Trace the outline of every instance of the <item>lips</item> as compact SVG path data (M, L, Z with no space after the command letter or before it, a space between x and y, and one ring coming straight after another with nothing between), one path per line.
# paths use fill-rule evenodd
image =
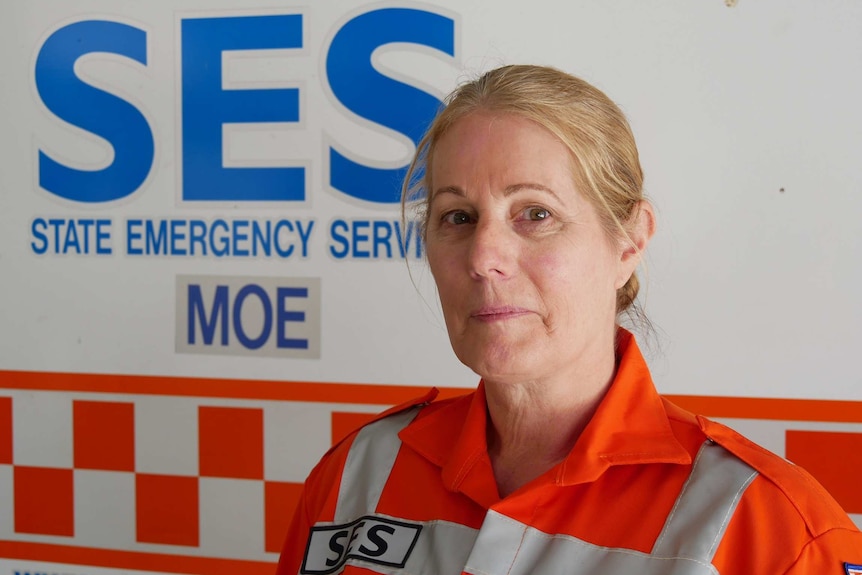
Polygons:
M470 313L471 319L490 322L495 321L501 321L515 318L532 313L529 309L513 306L484 306Z

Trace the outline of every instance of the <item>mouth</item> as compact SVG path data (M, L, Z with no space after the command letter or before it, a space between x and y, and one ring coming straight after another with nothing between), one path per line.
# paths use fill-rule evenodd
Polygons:
M530 310L514 306L485 306L474 311L470 314L470 318L476 320L483 322L490 322L503 321L520 317L532 313Z

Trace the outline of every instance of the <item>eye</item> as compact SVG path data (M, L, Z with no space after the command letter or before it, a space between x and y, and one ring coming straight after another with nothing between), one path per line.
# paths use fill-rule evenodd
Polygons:
M465 211L456 210L444 214L442 219L446 223L453 225L458 225L467 224L471 222L471 216Z
M551 214L547 209L539 207L531 207L524 210L523 214L525 219L533 221L540 221L545 219L550 218Z

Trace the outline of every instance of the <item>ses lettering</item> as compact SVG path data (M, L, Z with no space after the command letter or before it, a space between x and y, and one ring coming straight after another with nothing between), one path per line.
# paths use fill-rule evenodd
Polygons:
M225 167L222 130L225 124L299 123L302 117L300 88L225 89L222 84L222 56L225 51L296 50L299 57L305 55L304 14L265 15L197 18L183 18L180 26L181 138L182 202L306 201L307 169L302 166ZM156 146L150 122L143 111L127 100L86 82L74 71L77 61L92 53L114 54L142 67L148 66L149 35L141 27L110 20L85 20L68 24L53 32L41 46L34 66L35 85L43 103L57 118L107 141L114 151L110 165L96 170L77 169L40 148L38 154L38 184L50 193L71 201L91 204L117 201L140 189L152 171ZM372 64L372 53L384 45L398 43L421 46L453 58L455 54L455 24L453 18L427 10L411 8L380 8L354 16L338 29L326 51L324 78L335 97L353 115L403 135L416 145L440 104L439 99L416 87L378 72ZM348 196L373 203L396 203L405 167L394 168L351 160L346 151L333 144L325 150L328 186Z

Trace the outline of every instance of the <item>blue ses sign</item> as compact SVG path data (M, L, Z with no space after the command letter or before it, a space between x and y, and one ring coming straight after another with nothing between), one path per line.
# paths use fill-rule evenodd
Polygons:
M181 202L304 202L308 196L308 167L300 166L227 167L223 159L223 127L228 124L300 123L304 116L302 87L230 89L223 85L223 54L259 50L303 50L306 46L304 13L183 18L179 27L180 95L179 126L181 134L178 163L182 170ZM38 150L38 185L51 194L80 204L101 204L126 198L141 188L153 168L158 143L145 113L128 100L88 83L76 73L76 63L87 54L106 53L146 68L150 40L146 30L127 23L95 18L67 24L50 34L38 50L34 71L36 91L47 109L59 119L109 142L114 154L108 166L89 171L71 166L42 149ZM324 54L325 83L342 106L361 119L398 133L416 145L441 102L421 88L379 72L372 64L372 54L381 47L394 43L414 45L450 57L455 57L455 21L450 17L424 9L390 7L367 11L352 18L338 28ZM397 203L403 169L365 163L350 158L335 142L325 149L328 185L347 197L377 204Z

